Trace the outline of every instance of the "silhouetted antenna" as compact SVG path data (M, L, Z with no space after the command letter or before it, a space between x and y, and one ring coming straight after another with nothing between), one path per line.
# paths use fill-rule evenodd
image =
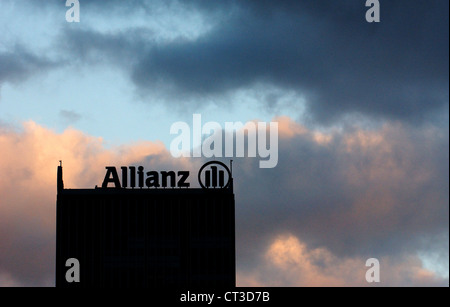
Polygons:
M63 174L62 160L59 161L60 164L57 171L57 191L60 192L64 189Z
M231 177L233 174L233 160L230 160L230 167Z

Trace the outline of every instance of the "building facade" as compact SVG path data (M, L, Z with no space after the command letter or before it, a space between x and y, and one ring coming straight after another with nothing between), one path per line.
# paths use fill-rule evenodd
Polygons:
M232 179L226 187L210 189L173 188L159 189L98 188L90 190L65 189L62 177L62 165L58 169L56 287L224 287L235 287L236 274L235 251L235 202ZM79 264L79 282L71 282L67 277L70 268L67 264L68 259L76 259ZM223 174L218 180L223 183Z

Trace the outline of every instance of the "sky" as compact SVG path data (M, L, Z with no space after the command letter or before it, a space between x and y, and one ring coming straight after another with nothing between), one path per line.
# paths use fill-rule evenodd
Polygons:
M365 281L366 259L379 258L381 269L381 286L449 286L449 1L434 0L422 1L381 0L381 23L367 23L365 1L223 0L154 0L150 1L80 0L80 23L67 23L65 1L0 0L0 206L0 286L54 286L55 241L56 167L63 160L66 187L91 188L102 183L105 165L143 165L147 169L197 169L206 158L175 158L170 155L171 125L179 121L192 122L193 114L201 114L204 122L275 121L279 124L279 164L273 169L259 169L259 158L235 158L234 171L236 202L237 286L375 286Z

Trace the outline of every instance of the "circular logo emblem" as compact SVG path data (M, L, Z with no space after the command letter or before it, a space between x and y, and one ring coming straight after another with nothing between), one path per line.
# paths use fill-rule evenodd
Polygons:
M199 171L198 176L198 180L201 187L205 189L224 189L229 187L231 180L231 173L228 167L223 163L219 161L211 161L202 166L202 167Z

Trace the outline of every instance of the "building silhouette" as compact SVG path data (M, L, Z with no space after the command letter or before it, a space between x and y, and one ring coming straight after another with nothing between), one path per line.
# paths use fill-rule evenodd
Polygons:
M213 189L167 188L139 188L135 189L125 188L65 189L63 181L62 165L58 167L56 274L56 287L235 287L235 204L232 177L226 187ZM68 282L66 278L67 270L66 261L73 258L79 260L80 282ZM224 182L223 174L219 172L219 178L213 180L207 170L206 176L217 185Z

